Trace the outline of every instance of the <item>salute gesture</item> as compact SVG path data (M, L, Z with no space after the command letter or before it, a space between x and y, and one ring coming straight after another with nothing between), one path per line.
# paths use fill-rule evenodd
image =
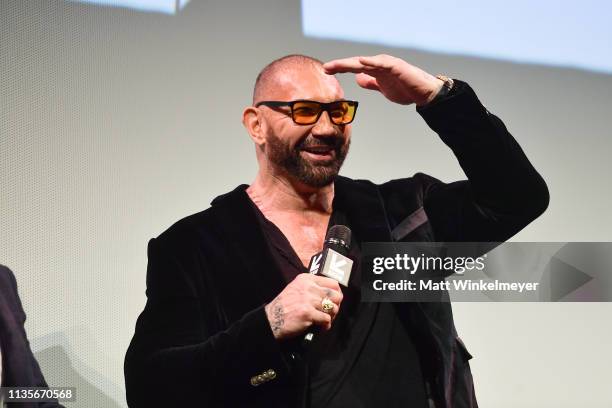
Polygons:
M358 85L366 89L378 91L391 101L399 104L406 105L414 103L418 106L425 105L435 97L443 85L443 81L401 59L387 55L378 55L365 57L354 57L330 61L323 65L325 72L330 75L349 72L355 73L356 81Z

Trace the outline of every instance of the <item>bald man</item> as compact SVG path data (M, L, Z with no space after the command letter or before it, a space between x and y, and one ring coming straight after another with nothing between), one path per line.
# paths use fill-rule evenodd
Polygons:
M468 360L472 358L455 332L450 303L360 303L359 251L362 242L421 241L505 241L540 215L548 205L548 188L501 121L483 107L470 87L462 81L433 76L401 59L386 55L347 58L324 63L308 56L292 55L271 62L257 77L252 104L243 111L243 123L254 144L259 170L253 182L216 198L209 209L182 219L148 244L147 303L139 319L125 362L127 401L131 407L172 406L207 407L477 407ZM358 102L347 99L334 74L353 73L359 86L383 94L390 102L417 106L417 111L455 154L469 180L447 184L422 173L380 184L337 175L348 152ZM357 264L347 288L331 279L306 273L310 257L321 250L328 227L338 224L349 226L353 232L350 255ZM306 350L301 343L305 333L317 327L318 334Z

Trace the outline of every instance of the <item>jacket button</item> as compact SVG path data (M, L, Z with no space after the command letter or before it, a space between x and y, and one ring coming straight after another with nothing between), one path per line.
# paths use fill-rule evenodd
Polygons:
M272 379L276 378L276 373L273 369L269 369L258 375L251 377L250 382L252 386L257 386Z

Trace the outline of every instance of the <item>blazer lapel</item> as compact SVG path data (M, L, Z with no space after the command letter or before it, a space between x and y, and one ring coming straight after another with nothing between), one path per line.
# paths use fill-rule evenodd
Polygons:
M249 186L242 184L232 191L216 198L211 202L213 209L217 212L219 228L225 237L229 252L234 259L231 264L236 266L234 271L241 271L241 275L227 274L227 278L231 282L226 282L229 287L237 287L248 288L249 295L240 290L234 290L232 296L236 296L237 304L254 308L270 301L280 293L285 286L282 276L273 259L249 198L245 190ZM241 281L240 285L236 285L237 280Z
M390 233L382 201L379 195L377 186L370 182L358 182L344 177L338 176L335 182L335 187L334 208L342 209L347 215L351 223L351 229L360 242L388 242L391 238Z

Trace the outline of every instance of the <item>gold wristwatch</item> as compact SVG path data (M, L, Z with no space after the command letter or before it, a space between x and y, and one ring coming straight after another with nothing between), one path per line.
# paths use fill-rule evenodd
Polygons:
M454 83L453 79L448 77L444 75L436 75L435 77L443 81L443 85L434 98L425 106L434 104L445 97L454 87Z
M453 88L454 84L454 83L453 79L448 77L444 75L439 75L441 74L434 76L444 82L443 87L447 88L447 92L451 90Z

